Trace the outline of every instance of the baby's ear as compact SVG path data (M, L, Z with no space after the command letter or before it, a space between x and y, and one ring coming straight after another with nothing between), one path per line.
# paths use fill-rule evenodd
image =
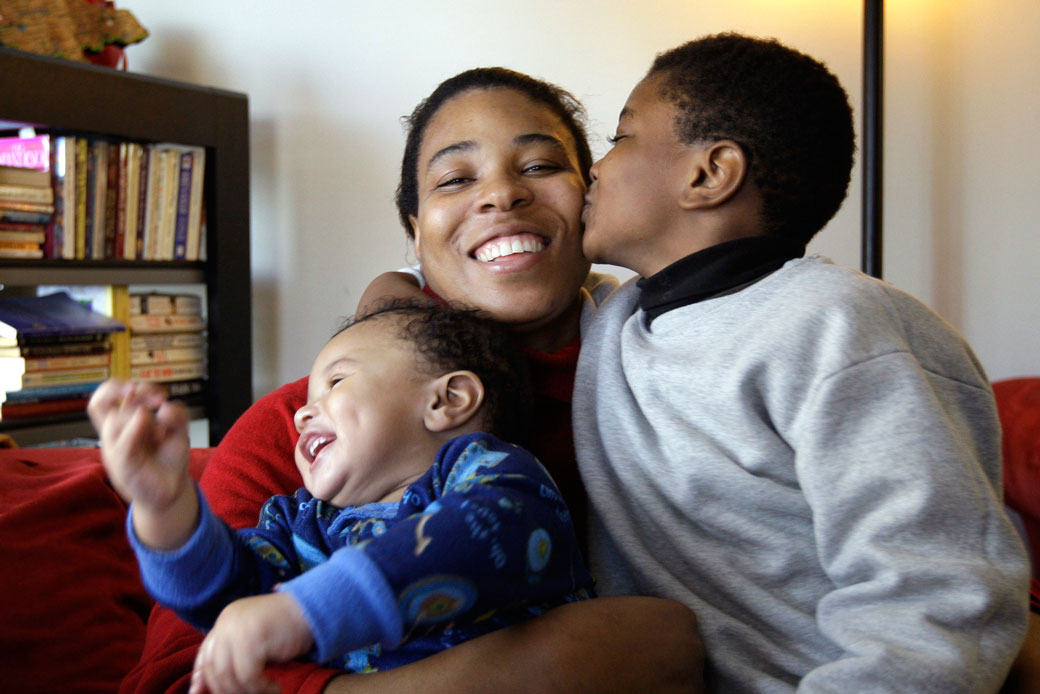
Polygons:
M479 411L484 399L484 387L478 376L470 371L462 370L444 374L431 382L431 389L424 415L424 422L428 430L434 432L446 432L467 424Z
M748 167L747 157L740 145L731 140L721 140L696 148L691 154L687 183L680 197L680 205L687 210L714 207L721 204L735 195L740 189L747 175Z

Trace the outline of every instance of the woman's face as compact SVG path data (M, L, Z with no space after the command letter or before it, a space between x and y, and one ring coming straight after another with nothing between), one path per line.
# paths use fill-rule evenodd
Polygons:
M548 350L561 348L577 336L578 291L590 267L582 255L580 218L585 188L573 138L560 118L544 106L509 88L469 90L446 102L431 119L424 134L418 157L418 215L412 218L416 252L431 288L444 299L464 302L484 310L524 335L525 345Z

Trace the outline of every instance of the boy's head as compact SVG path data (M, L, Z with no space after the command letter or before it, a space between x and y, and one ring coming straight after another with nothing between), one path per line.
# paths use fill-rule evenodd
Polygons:
M301 435L294 454L306 487L314 496L341 507L394 499L432 465L436 452L450 437L485 430L515 442L523 442L530 417L528 388L522 354L509 343L509 334L473 311L396 300L350 322L329 341L316 358L310 374L307 405L297 411L294 422Z
M674 230L676 236L702 232L701 247L744 236L771 234L806 243L836 214L847 192L855 146L852 114L845 91L823 64L776 41L723 33L696 40L659 55L645 78L637 85L619 119L618 143L593 169L594 184L589 193L585 250L593 262L633 262L653 268L660 264L639 257L638 245L669 243L661 235ZM612 200L625 194L620 183L612 189L613 179L622 177L633 159L624 149L648 146L645 128L652 117L671 122L670 142L657 142L656 165L639 172L642 186L658 198L653 208L648 201L638 219L613 221L626 210ZM691 230L687 213L698 215L700 229ZM691 245L677 242L672 255Z

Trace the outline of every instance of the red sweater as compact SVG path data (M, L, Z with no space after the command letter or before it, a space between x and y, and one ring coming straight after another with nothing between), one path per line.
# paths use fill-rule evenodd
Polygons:
M235 528L255 526L261 505L274 494L290 493L303 485L293 458L298 435L293 422L294 412L306 403L307 378L285 385L257 402L244 413L218 445L199 483L213 510ZM571 428L571 397L580 341L552 354L527 352L535 391L535 434L530 448L549 470L568 502L580 537L584 542L586 499L576 465ZM156 605L151 612L141 660L122 682L120 693L187 692L192 666L203 635L177 618L173 612ZM319 694L330 678L342 672L296 661L267 668L267 673L281 686L283 694Z

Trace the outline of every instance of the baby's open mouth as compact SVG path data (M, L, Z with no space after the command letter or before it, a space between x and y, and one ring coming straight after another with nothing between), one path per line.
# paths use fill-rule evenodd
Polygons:
M494 238L473 251L473 257L482 262L492 262L499 258L524 253L537 253L542 251L547 245L546 241L537 235L526 233L521 234Z

